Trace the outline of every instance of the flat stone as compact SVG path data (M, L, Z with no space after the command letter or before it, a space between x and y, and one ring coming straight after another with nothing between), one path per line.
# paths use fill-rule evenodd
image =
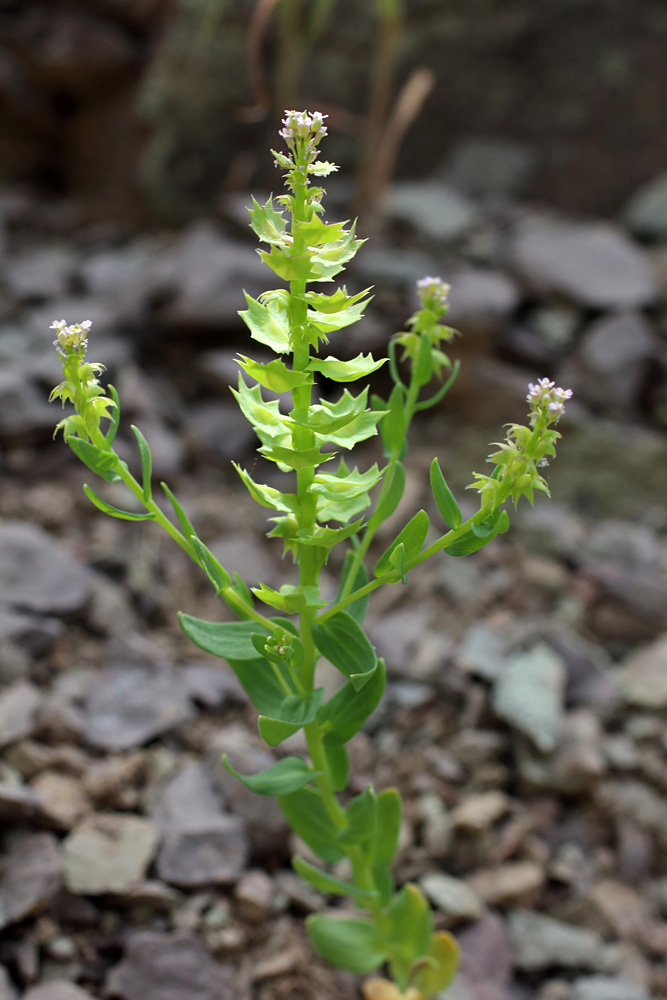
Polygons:
M146 932L130 937L123 960L109 971L105 984L104 997L125 1000L238 1000L238 975L233 970L218 963L197 939L181 934L172 935Z
M508 140L471 138L463 141L455 147L445 167L445 174L449 182L456 188L473 197L515 198L525 192L537 165L536 151L520 143Z
M176 827L182 829L195 828L210 819L218 819L223 815L221 794L215 787L208 769L203 764L196 762L182 767L178 772L170 777L155 797L149 812L150 818L162 832Z
M41 800L37 794L30 789L20 784L15 785L2 781L0 785L0 819L5 822L16 823L43 819Z
M632 654L622 662L620 676L623 693L627 704L654 710L667 707L667 635L663 635L655 642L636 653Z
M32 248L8 258L4 277L12 293L21 300L49 299L64 294L73 275L77 258L69 246L57 246Z
M36 656L44 655L49 652L59 637L64 633L65 625L57 618L15 611L8 607L4 608L0 607L0 642L10 642Z
M419 880L419 884L424 893L431 901L439 912L443 913L452 918L463 920L474 920L479 918L485 910L484 902L475 890L465 882L461 880L440 872L433 872L423 875Z
M667 238L667 172L660 174L641 187L632 197L622 214L622 221L631 231L639 236L661 241Z
M0 1000L18 1000L19 995L18 991L12 982L5 966L0 963Z
M477 222L478 212L474 205L459 192L441 182L433 181L406 181L393 184L391 189L387 209L388 214L393 218L409 225L430 238L445 242L453 240L470 230Z
M529 288L537 294L560 295L584 307L602 309L636 309L652 304L657 294L656 281L648 262L641 249L620 231L606 224L540 223L527 228L516 237L511 255L513 267Z
M536 971L551 968L577 968L595 970L599 968L603 959L604 945L601 937L588 929L559 921L540 913L519 909L511 912L508 919L508 928L515 954L515 966L522 971Z
M452 820L457 828L474 832L481 832L489 828L509 810L509 798L501 791L490 791L477 794L468 795L454 810L452 814Z
M556 748L561 727L566 676L563 660L549 647L543 643L522 654L509 658L506 666L494 685L492 696L493 709L498 716L529 737L538 749L544 752L550 752Z
M471 983L494 983L501 987L508 987L512 977L513 957L507 930L505 924L498 915L492 912L487 912L478 921L462 930L458 936L458 940L461 950L461 971Z
M41 701L41 695L39 689L29 681L19 680L0 693L0 747L6 746L31 735L34 729L36 715Z
M53 979L29 988L24 994L22 1000L93 1000L92 995L71 981L62 979Z
M242 918L252 923L257 923L266 920L273 910L277 887L270 876L261 869L253 869L243 874L235 888L234 895Z
M174 827L166 830L157 859L156 866L159 877L168 883L183 888L195 888L210 885L226 885L235 883L246 865L249 854L249 845L242 820L233 816L223 816L216 819L209 819L185 828Z
M4 864L0 880L0 929L26 918L45 909L58 892L62 885L60 856L56 839L49 833L23 834L10 844L4 855Z
M455 660L458 667L465 672L482 678L486 680L495 680L502 672L505 666L508 644L508 637L501 630L483 622L478 622L468 629L456 651Z
M0 527L0 601L15 608L45 614L65 615L81 611L90 593L91 574L89 570L75 559L45 531L29 523L18 521L5 521Z
M192 716L193 708L185 687L180 681L177 670L170 664L157 662L152 664L133 664L113 667L90 686L83 700L82 715L82 734L88 744L106 750L124 750L139 746L177 727Z
M135 816L109 813L92 815L84 819L69 835L63 843L63 863L65 882L69 892L80 895L99 895L107 893L123 894L143 879L157 847L159 836L155 826L147 820Z
M451 288L446 322L462 333L495 333L507 322L519 305L520 295L515 281L503 272L479 268L468 267L454 272L451 277Z
M42 813L49 820L64 829L70 829L92 808L89 800L82 788L80 780L70 775L56 771L44 771L31 782L30 788L39 798Z
M535 862L527 861L517 861L475 872L469 879L469 884L488 905L496 907L509 906L526 906L533 904L545 884L545 874L541 866Z
M644 988L615 977L603 976L587 976L577 978L574 982L570 1000L650 1000L649 994Z

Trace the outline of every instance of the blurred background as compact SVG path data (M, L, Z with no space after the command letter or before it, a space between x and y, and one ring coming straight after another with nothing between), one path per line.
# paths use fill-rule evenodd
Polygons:
M177 609L215 620L223 613L192 567L150 527L103 518L80 489L90 476L52 433L61 411L46 401L60 374L49 323L92 319L89 359L104 362L123 404L119 451L137 465L129 423L136 422L152 444L155 482L166 479L224 566L277 587L294 570L266 540L264 512L249 506L229 462L255 463L255 441L226 387L237 380L236 352L249 349L238 309L276 281L256 256L245 207L281 185L271 157L283 108L306 108L329 114L323 156L342 165L326 186L329 219L359 217L359 233L370 238L345 276L350 290L375 285L372 305L362 323L336 335L335 353L382 352L416 305L415 282L429 273L448 280L461 374L445 401L415 426L405 501L386 530L395 530L421 505L434 515L427 470L435 454L465 511L474 509L465 489L507 421L524 421L526 384L544 375L573 390L557 459L547 473L552 495L511 514L511 532L470 558L430 563L405 588L388 588L370 608L370 631L389 668L388 697L352 749L357 781L400 785L407 811L397 878L418 880L434 905L438 924L459 935L465 964L449 1000L642 1000L667 998L667 117L667 7L660 0L110 0L0 0L0 839L0 1000L162 1000L167 982L172 1000L330 1000L356 996L354 981L314 961L302 937L302 916L327 902L294 880L285 822L269 802L251 800L218 764L222 750L246 773L268 764L252 712L228 675L179 635ZM128 503L112 483L104 496L122 508ZM372 444L358 456L362 467L377 457Z

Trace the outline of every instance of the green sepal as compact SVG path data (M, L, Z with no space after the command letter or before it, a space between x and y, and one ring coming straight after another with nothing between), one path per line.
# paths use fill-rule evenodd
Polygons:
M338 841L345 846L358 845L365 845L374 840L376 833L376 797L373 789L370 785L361 793L353 797L346 810L347 826L338 833Z
M304 698L297 694L285 697L274 717L270 717L263 715L259 716L258 724L259 732L270 746L276 746L314 720L322 703L324 688L318 688Z
M421 508L406 525L377 562L373 571L375 576L382 576L393 568L398 568L392 558L396 549L400 546L404 546L405 560L409 560L418 554L421 550L427 535L429 526L429 519L427 513Z
M263 583L257 588L252 588L252 593L261 601L271 607L288 614L301 613L308 607L318 609L325 606L326 602L320 600L318 588L314 586L308 586L304 587L291 585L284 585L277 591Z
M152 459L149 445L139 428L135 425L131 425L131 429L136 438L139 450L141 463L142 475L143 498L145 502L149 502L152 495L151 483L152 471Z
M359 625L362 625L366 615L370 600L370 593L347 605L346 612L357 621ZM341 574L341 581L336 603L340 601L347 583L347 579L351 571L354 560L354 551L350 550L346 554L345 560ZM355 579L351 587L350 594L362 588L369 582L369 577L365 566L361 563L358 567Z
M326 758L333 789L338 792L343 791L347 786L349 775L349 756L345 745L329 743L324 742L323 747Z
M239 355L241 360L237 360L238 365L261 385L271 391L282 393L307 384L312 384L313 379L303 372L290 370L280 359L275 359L268 363L264 364L255 361L243 355Z
M155 520L155 513L149 512L142 514L124 511L110 504L97 495L86 483L83 487L84 492L88 498L99 510L108 515L119 519L132 521Z
M378 793L376 800L376 813L377 821L374 848L374 863L379 866L391 866L397 852L402 818L402 805L399 792L394 788L387 788Z
M279 797L278 802L281 809L293 831L320 857L328 863L336 863L346 856L337 841L337 830L326 809L319 794L315 789L305 787L291 793Z
M116 469L120 460L114 452L102 450L95 445L74 435L69 435L66 440L69 446L82 463L99 476L108 482L117 482L121 478Z
M306 881L320 892L333 895L347 895L363 899L376 898L377 892L361 889L352 883L342 880L325 872L298 856L293 856L292 865L295 871Z
M107 390L112 398L115 405L112 408L112 414L105 438L107 446L111 448L114 442L120 423L120 405L117 391L113 385L109 383Z
M217 594L220 595L222 591L231 586L232 581L230 576L221 564L213 554L207 547L196 535L191 535L190 541L202 568L215 589Z
M357 691L351 681L344 684L322 707L317 719L325 744L333 746L347 743L362 727L367 719L377 707L385 690L386 680L386 670L384 662L380 657L377 667L370 680L361 691Z
M248 328L253 339L269 347L277 353L286 353L291 350L290 333L290 321L288 308L280 300L272 299L265 304L259 302L244 292L248 308L238 312Z
M405 488L406 476L404 467L400 462L396 462L391 473L391 480L387 491L382 499L379 503L369 520L369 528L376 529L395 512L402 498Z
M282 214L274 210L271 196L262 207L253 196L253 207L248 209L250 216L250 226L261 241L273 244L283 245L285 242L286 222Z
M374 648L358 622L348 612L342 611L330 617L322 624L314 623L312 628L314 640L321 654L349 679L356 691L361 691L370 680L377 667L378 660Z
M376 970L386 959L387 953L375 925L371 920L360 918L338 918L314 913L305 920L309 938L314 949L321 957L338 967L359 974L367 974Z
M226 770L240 780L245 787L258 794L269 796L283 796L293 793L302 788L318 777L322 773L311 770L303 759L296 757L286 757L263 771L253 775L244 776L233 768L225 754L222 758L222 763Z
M187 539L197 535L191 522L180 503L178 501L175 496L166 483L161 482L161 488L165 493L171 504L180 526L182 532Z
M462 515L459 507L443 475L437 458L433 458L430 469L430 480L431 488L438 510L447 526L453 529L458 528L462 522Z
M375 361L370 354L365 356L361 352L357 357L349 361L342 361L332 356L322 359L315 358L311 359L308 365L308 370L317 372L334 381L343 382L354 381L369 374L378 369L385 363L386 358Z
M445 989L451 984L455 977L458 968L460 957L460 949L454 937L448 931L439 931L432 936L427 955L416 961L410 971L410 980L412 985L421 992L424 997L431 997Z

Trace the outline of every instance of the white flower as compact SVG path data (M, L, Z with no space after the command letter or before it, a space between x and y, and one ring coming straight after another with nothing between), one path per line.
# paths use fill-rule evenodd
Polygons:
M535 384L529 382L527 400L531 406L531 415L536 418L540 411L547 413L551 421L556 422L564 412L565 402L573 396L572 390L556 387L555 382L543 377Z
M334 163L327 161L316 161L308 166L308 172L316 176L321 176L325 177L334 172L338 171L339 167Z
M429 299L438 306L443 307L447 304L447 299L451 286L438 277L427 276L417 281L417 290L425 305Z

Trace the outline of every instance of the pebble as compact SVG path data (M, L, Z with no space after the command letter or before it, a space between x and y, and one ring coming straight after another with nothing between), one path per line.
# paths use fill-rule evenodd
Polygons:
M61 979L52 979L34 986L33 986L24 993L23 1000L93 1000L92 995L82 988L69 980Z
M456 271L450 276L451 290L448 300L449 306L446 322L465 335L494 334L504 327L516 310L520 301L519 291L514 281L504 272L478 268L467 267Z
M90 570L71 556L66 549L40 528L27 522L15 521L5 521L0 527L0 602L18 609L42 614L67 615L81 611L89 595L91 575Z
M628 657L622 662L620 676L623 693L627 703L641 708L652 709L667 707L667 633L653 643Z
M223 816L217 819L209 819L187 827L174 827L167 829L163 836L156 863L157 874L163 881L181 888L197 888L209 885L225 885L235 883L246 866L249 853L248 841L242 820L234 816Z
M516 968L526 972L555 968L566 968L594 970L599 968L604 956L603 940L598 934L585 928L565 923L540 913L518 908L509 914L508 927L515 954Z
M155 853L159 838L158 832L152 823L137 816L107 813L88 816L68 835L63 844L63 867L66 886L71 893L82 895L123 894L144 878L147 869Z
M170 935L143 931L130 937L122 961L110 970L105 983L105 995L119 997L123 1000L238 1000L237 972L215 961L199 940L186 934Z
M436 181L402 181L394 184L390 191L387 208L388 215L394 219L408 224L429 238L443 242L448 242L458 238L475 226L478 218L478 212L473 203L456 190Z
M539 644L526 652L508 659L507 665L496 681L492 694L492 704L497 715L529 738L540 751L547 753L553 751L557 744L562 723L564 694L566 676L564 662L553 649L544 644Z
M27 833L12 841L4 854L4 865L0 879L0 929L24 919L45 909L56 895L62 884L60 855L56 839L49 833Z
M641 187L632 197L623 212L622 219L629 229L639 236L660 241L664 241L667 237L667 173L661 173Z
M650 1000L648 993L641 987L617 978L605 976L586 976L575 979L570 1000Z
M475 872L468 880L470 885L488 905L496 907L511 906L529 906L534 904L545 884L545 874L541 866L531 861L517 861Z
M463 880L438 872L424 874L419 880L420 887L439 912L443 913L454 920L474 920L479 918L485 910L484 902L475 890Z
M452 812L452 820L456 828L472 832L481 832L489 828L508 811L510 803L508 797L501 791L490 791L477 794L472 794L466 797Z
M28 681L19 680L5 688L0 694L0 748L16 742L32 734L35 724L36 714L41 702L41 693L37 687Z
M13 984L4 965L0 964L0 1000L18 1000L19 993Z
M242 874L234 890L234 896L237 902L239 915L242 919L251 923L259 923L267 919L274 908L274 903L276 899L276 886L270 876L261 869L252 869Z
M91 804L82 787L80 780L72 776L56 771L44 771L30 783L30 788L39 797L42 813L47 819L63 829L70 829L92 808Z

